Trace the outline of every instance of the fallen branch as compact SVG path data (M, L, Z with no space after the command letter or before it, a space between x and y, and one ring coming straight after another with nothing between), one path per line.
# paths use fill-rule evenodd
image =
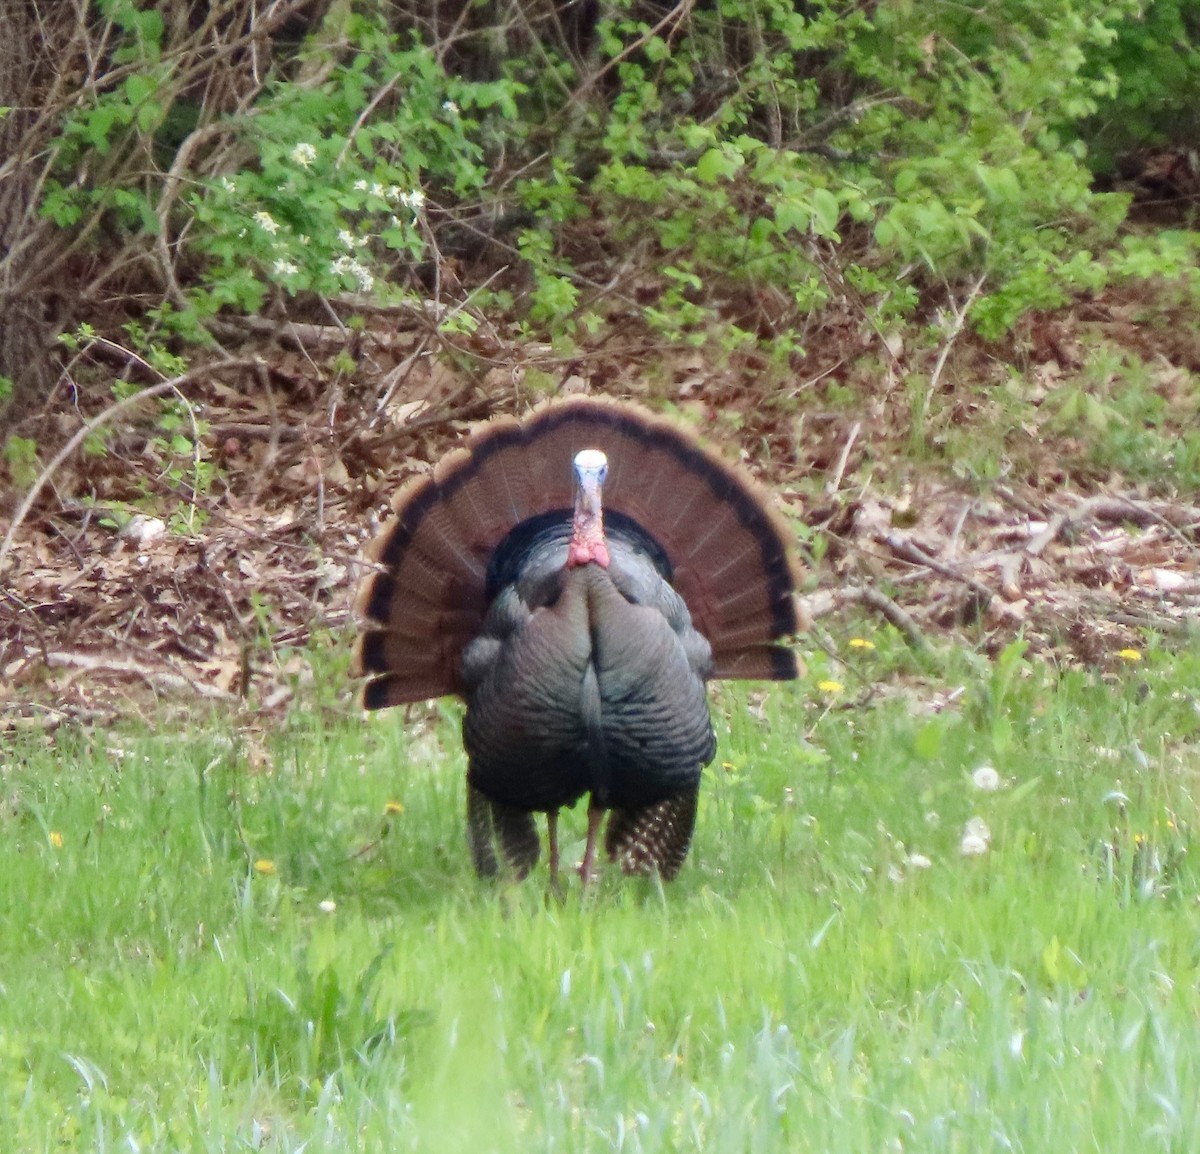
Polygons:
M154 688L186 689L206 698L225 701L237 701L237 695L171 671L147 666L131 660L94 656L90 654L75 652L53 652L46 655L46 664L53 668L65 668L93 672L129 674L143 679Z
M898 558L920 565L955 581L962 583L972 590L982 601L981 608L986 608L997 595L992 589L975 578L962 572L959 568L941 561L927 553L912 541L895 533L888 533L879 537Z
M849 591L861 602L880 614L903 635L910 648L926 656L931 652L930 646L915 619L896 602L872 586L865 586Z
M1090 520L1120 524L1128 523L1143 528L1160 524L1190 545L1195 544L1193 539L1200 527L1200 511L1196 507L1164 502L1153 502L1104 495L1090 498L1079 503L1073 511L1052 515L1045 529L1030 540L1026 547L1026 552L1037 557L1057 538Z

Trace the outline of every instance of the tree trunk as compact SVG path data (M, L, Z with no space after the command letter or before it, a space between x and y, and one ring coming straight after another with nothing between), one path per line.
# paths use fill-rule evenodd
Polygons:
M38 258L35 246L21 243L37 225L36 206L32 203L36 170L30 130L37 120L38 71L49 58L34 0L3 0L4 26L0 41L0 111L0 135L0 378L7 378L12 391L0 384L0 416L9 424L27 414L41 397L46 396L58 376L51 352L52 328L45 316L42 295L23 289Z

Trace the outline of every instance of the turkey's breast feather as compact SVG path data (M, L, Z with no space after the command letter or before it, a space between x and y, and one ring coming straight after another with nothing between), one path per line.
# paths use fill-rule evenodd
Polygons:
M609 570L590 564L564 571L561 550L544 543L531 552L517 579L496 593L479 637L465 650L460 665L468 706L463 728L472 785L495 801L547 811L571 804L587 792L599 806L648 804L695 785L716 748L703 684L711 663L708 644L693 628L685 604L645 556L614 539Z

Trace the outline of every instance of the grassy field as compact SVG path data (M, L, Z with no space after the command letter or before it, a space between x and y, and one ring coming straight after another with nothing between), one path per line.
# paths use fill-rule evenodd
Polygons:
M716 694L719 758L707 776L697 841L681 878L669 888L607 876L593 892L548 901L544 870L519 887L479 885L469 872L462 827L462 760L453 708L405 725L401 711L370 719L315 703L257 748L226 722L37 739L3 752L0 785L0 1149L15 1151L849 1151L1193 1151L1200 1128L1200 890L1192 844L1200 763L1200 648L1115 662L1113 673L1059 672L1009 651L993 664L959 653L936 675L897 674L903 658L884 637L846 653L855 672L819 663L803 685ZM579 853L583 813L573 813L568 853Z

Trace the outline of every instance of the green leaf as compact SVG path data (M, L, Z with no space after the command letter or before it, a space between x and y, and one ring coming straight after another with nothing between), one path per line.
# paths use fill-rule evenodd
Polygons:
M811 215L807 206L795 200L789 200L776 205L775 210L775 217L777 228L782 233L792 230L805 235L808 231L811 220Z
M134 73L127 78L124 85L126 97L132 105L136 106L147 100L155 93L157 86L154 80L143 74Z
M728 154L721 149L713 148L705 152L695 164L695 177L703 183L712 184L719 180L732 178L745 162L742 157Z
M163 121L163 107L157 101L147 101L139 106L136 115L136 122L140 131L147 134L154 133Z
M835 195L827 189L819 188L813 190L812 201L815 228L819 234L826 237L837 238L837 225L840 214L839 204Z

